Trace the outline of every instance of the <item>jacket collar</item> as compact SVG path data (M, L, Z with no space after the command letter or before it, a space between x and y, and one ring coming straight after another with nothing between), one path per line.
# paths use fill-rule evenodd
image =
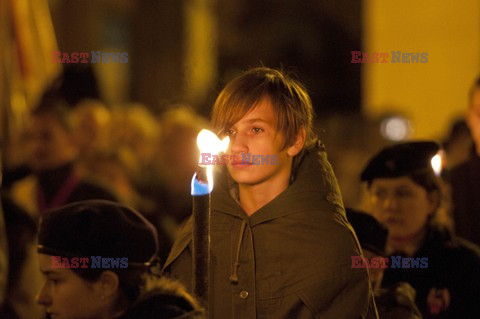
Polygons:
M304 157L297 170L295 178L287 189L252 215L249 219L250 227L258 224L299 212L325 205L325 197L323 193L325 189L326 183L330 183L333 187L338 187L334 178L332 169L326 158L326 152L323 143L317 142L315 145L305 151ZM248 217L241 207L238 201L232 196L236 187L224 166L221 170L215 173L216 178L214 190L212 196L212 210L222 213L231 215L243 219L248 219ZM331 199L339 205L343 205L338 191L330 193Z

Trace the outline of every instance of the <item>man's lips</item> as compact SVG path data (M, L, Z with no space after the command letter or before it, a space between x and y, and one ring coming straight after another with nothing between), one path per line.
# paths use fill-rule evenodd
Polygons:
M240 160L235 160L230 164L233 166L248 166L252 165L252 163Z
M243 156L236 154L238 155L231 155L230 158L230 164L233 166L245 166L252 165L252 163L247 161L246 158L242 157Z
M397 217L389 217L384 221L388 224L401 224L403 222L402 219L401 219Z

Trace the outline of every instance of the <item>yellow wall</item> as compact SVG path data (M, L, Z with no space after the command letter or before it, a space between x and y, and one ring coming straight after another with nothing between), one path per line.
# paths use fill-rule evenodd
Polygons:
M445 135L454 116L463 115L467 105L467 92L476 74L480 73L480 0L470 0L451 1L443 0L407 0L399 2L380 0L364 0L364 52L387 52L399 50L403 52L428 52L428 62L423 64L367 63L363 64L363 109L370 117L376 117L390 111L399 111L410 117L413 129L413 138L440 138Z

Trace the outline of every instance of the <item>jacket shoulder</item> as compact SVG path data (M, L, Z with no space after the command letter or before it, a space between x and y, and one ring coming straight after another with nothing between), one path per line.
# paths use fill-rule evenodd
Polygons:
M191 216L190 216L187 221L184 225L180 230L170 252L164 265L163 270L168 272L168 270L170 267L179 257L187 248L192 239L193 225L193 220Z

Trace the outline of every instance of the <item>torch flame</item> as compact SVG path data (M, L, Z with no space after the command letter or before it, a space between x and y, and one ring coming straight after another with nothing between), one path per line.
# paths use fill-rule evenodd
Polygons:
M206 173L208 184L209 193L213 190L213 165L201 165L202 159L201 153L207 153L211 155L216 155L227 150L229 143L229 138L228 136L221 140L212 132L208 130L204 129L199 132L197 139L197 146L201 152L199 159L199 166L204 167L206 166Z
M431 158L431 165L436 175L439 176L442 170L442 156L441 152L439 152Z

